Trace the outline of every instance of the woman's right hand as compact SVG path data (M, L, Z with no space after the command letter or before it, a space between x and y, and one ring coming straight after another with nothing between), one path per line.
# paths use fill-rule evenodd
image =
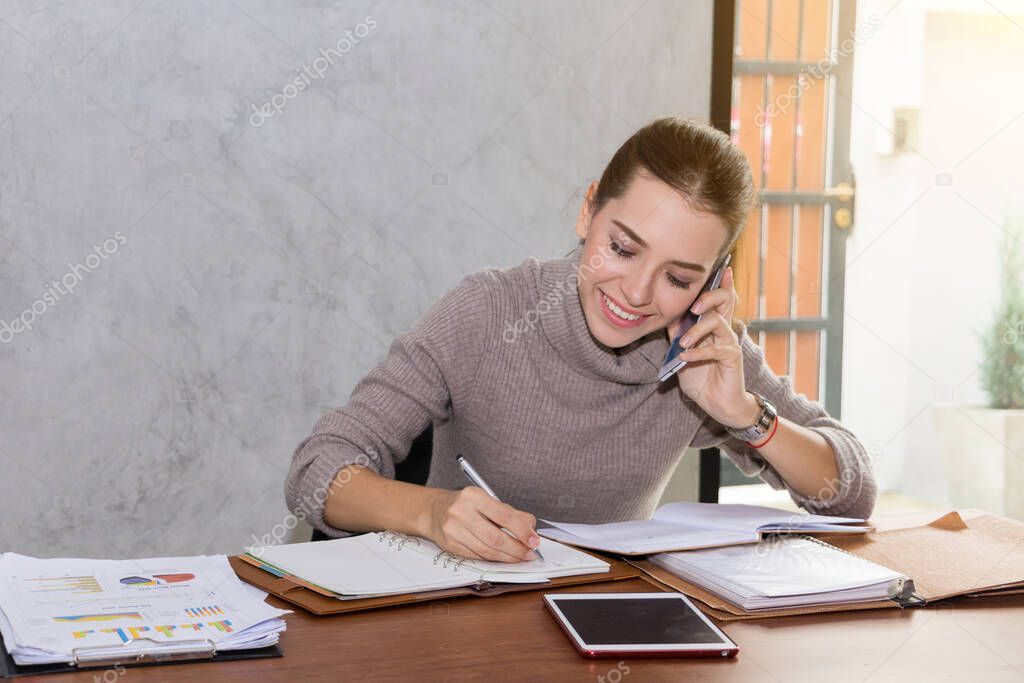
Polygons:
M465 558L505 562L519 562L537 559L532 549L540 546L540 540L535 531L536 520L534 516L494 499L478 487L470 486L458 491L440 489L430 502L426 522L426 536L444 550ZM501 527L508 529L517 537L511 537L502 531Z

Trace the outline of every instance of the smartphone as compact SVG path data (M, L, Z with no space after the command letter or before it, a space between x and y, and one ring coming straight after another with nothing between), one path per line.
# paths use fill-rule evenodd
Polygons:
M678 333L672 341L659 372L659 380L663 382L680 370L688 362L678 358L679 354L685 350L680 343L681 338L698 322L702 319L703 313L696 315L689 307L683 315ZM725 271L731 260L732 255L730 252L725 258L721 264L707 281L699 294L694 300L695 302L704 293L718 288Z
M705 657L732 658L739 652L738 646L683 595L674 593L575 593L571 594L544 594L544 604L581 655L588 657Z

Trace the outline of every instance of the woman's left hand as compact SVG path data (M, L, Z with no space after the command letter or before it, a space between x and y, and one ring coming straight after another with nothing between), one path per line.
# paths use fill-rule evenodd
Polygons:
M753 412L756 408L756 400L745 389L742 351L738 337L730 325L738 298L733 286L733 271L729 266L723 275L719 288L702 294L691 306L701 305L695 312L703 314L701 320L690 329L681 344L686 349L679 357L688 363L676 374L681 392L695 401L710 417L724 426L741 428L753 423ZM670 340L675 337L679 322L667 329Z

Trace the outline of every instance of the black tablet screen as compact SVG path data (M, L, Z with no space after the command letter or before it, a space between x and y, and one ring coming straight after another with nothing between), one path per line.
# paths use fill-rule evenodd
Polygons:
M726 643L683 601L678 599L625 598L621 599L584 599L558 600L556 604L584 641L593 645L614 644Z

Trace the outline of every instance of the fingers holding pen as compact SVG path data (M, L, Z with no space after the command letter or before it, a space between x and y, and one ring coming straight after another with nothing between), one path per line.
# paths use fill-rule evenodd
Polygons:
M459 491L446 491L439 495L433 510L430 537L441 547L469 558L506 562L518 562L536 559L536 555L528 544L532 541L539 545L539 539L534 530L535 520L533 516L494 499L478 487L471 486ZM516 539L502 531L502 526L516 535Z
M485 518L498 529L501 536L508 541L512 541L513 545L508 545L503 541L500 545L501 549L509 552L513 547L521 560L531 560L537 558L532 549L539 547L540 539L535 530L536 524L536 518L531 514L517 509L507 504L488 497L488 501L482 503L479 509ZM512 536L500 530L506 528ZM525 548L525 555L521 550Z

